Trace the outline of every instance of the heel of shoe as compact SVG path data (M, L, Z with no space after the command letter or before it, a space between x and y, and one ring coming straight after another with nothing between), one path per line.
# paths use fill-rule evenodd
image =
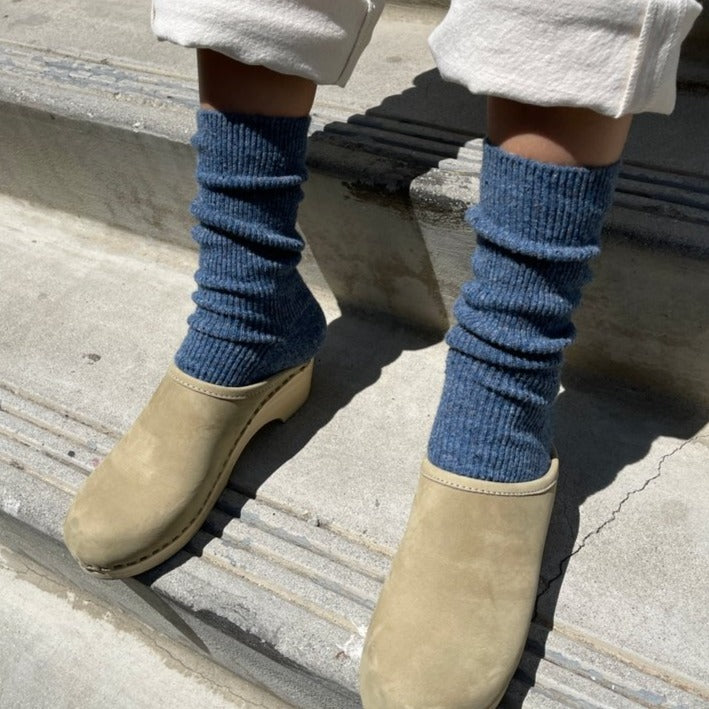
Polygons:
M313 360L310 360L302 371L295 375L291 381L278 393L282 394L282 404L283 408L278 417L280 421L285 422L303 406L309 397L311 389L313 366Z
M312 360L297 371L285 384L283 384L259 413L254 421L254 427L257 429L271 421L277 420L285 422L300 409L307 400L311 387L313 364Z

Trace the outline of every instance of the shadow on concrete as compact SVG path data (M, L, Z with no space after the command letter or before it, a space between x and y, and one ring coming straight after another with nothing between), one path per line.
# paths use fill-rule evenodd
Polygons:
M484 98L471 96L464 88L444 82L437 71L432 70L415 77L412 87L343 122L329 123L311 136L308 159L310 178L305 187L306 197L300 211L299 221L321 273L338 300L375 312L386 312L417 327L442 333L447 329L449 321L440 288L440 274L436 274L429 251L431 247L421 230L421 210L416 210L412 197L412 184L443 160L457 157L459 151L467 142L482 135L484 116ZM457 130L451 127L459 116L473 116L477 130ZM431 200L422 211L442 209ZM461 223L465 205L461 203L456 221Z
M412 87L400 93L386 98L378 106L365 110L365 115L399 120L406 124L433 127L437 130L444 130L451 135L450 143L454 150L463 143L458 143L453 136L456 134L466 140L472 137L481 137L485 134L486 124L486 97L471 94L465 87L444 81L436 68L415 76ZM455 157L456 152L452 152L450 156Z
M421 349L432 345L438 338L423 335L397 323L379 318L364 317L355 313L346 313L330 324L324 346L316 359L316 367L311 395L303 409L284 426L276 424L269 427L254 441L236 466L230 487L252 498L270 475L306 445L308 441L360 392L372 385L379 379L382 369L398 358L403 351Z
M185 640L194 647L209 655L209 649L198 635L192 628L161 596L157 594L144 583L145 579L127 578L123 582L128 588L149 607L169 624L173 628L178 631Z
M524 671L520 669L515 676L515 685L501 706L512 708L521 706L530 688L534 686L536 673L545 653L546 640L554 625L554 617L569 560L598 529L588 532L583 539L579 538L580 508L588 498L612 484L624 468L646 457L654 441L661 436L688 440L697 434L707 422L706 415L685 410L676 402L659 399L648 399L644 393L612 387L606 382L580 377L572 371L566 370L563 377L565 388L555 403L555 442L561 463L561 473L545 551L537 600L533 621L543 630L538 641L529 641L526 650L527 660Z

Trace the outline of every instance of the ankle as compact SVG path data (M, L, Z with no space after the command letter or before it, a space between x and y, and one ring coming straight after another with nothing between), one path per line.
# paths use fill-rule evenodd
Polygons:
M302 364L313 358L324 340L326 332L326 321L322 310L313 295L298 276L301 285L296 296L291 291L287 297L282 293L269 310L272 314L267 321L259 324L260 335L255 337L246 319L239 325L231 323L221 331L216 331L212 326L202 331L197 313L190 320L190 328L175 356L175 364L184 372L197 379L221 386L236 387L250 385L264 380L283 370Z

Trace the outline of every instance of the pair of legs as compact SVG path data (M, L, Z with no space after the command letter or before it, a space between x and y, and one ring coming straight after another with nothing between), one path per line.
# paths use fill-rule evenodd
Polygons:
M474 260L476 280L464 286L455 312L459 323L450 333L445 384L411 518L369 629L362 665L362 696L367 708L447 706L493 707L500 700L521 653L528 626L557 475L551 444L550 409L557 387L562 348L574 337L570 317L589 274L587 262L597 251L602 218L611 200L616 169L631 118L611 118L588 109L529 105L521 100L490 98L479 207L468 215L479 234ZM316 85L310 74L309 21L297 43L298 76L239 61L210 50L198 50L201 112L197 132L199 196L193 208L200 251L196 313L173 366L136 424L81 490L64 526L68 547L88 570L110 577L131 576L155 565L182 546L202 522L249 437L268 420L289 417L307 397L311 359L325 334L321 312L295 269L302 244L295 231L295 216L305 169L305 136ZM201 16L184 3L170 30L178 37ZM310 20L345 10L308 0L300 4ZM245 46L258 52L271 36L255 21ZM268 49L279 62L290 45L286 34ZM634 32L620 28L620 44L630 50ZM501 10L500 21L518 22L519 15ZM317 57L315 63L326 73L329 61ZM452 61L451 76L466 63ZM586 36L582 21L576 28L579 39ZM562 38L566 12L558 17Z
M490 98L481 208L468 216L482 234L475 258L478 282L466 285L455 312L461 324L451 332L447 384L428 450L432 461L449 471L507 483L541 476L548 466L551 441L548 410L556 392L561 349L572 340L571 312L578 303L581 286L589 277L587 262L597 251L601 220L611 198L615 173L611 166L619 160L632 117L610 118L584 108L540 107L500 98ZM259 131L259 117L275 118L286 132L310 113L317 86L310 80L244 64L210 50L198 50L200 97L203 115L229 115ZM177 357L177 364L199 378L213 377L183 355L196 335L191 332ZM209 324L209 303L191 321L193 332L208 326L218 338L221 334ZM210 380L222 384L247 384L258 379L242 369L245 380ZM484 421L478 410L494 410L493 421ZM224 255L235 248L225 240ZM202 197L194 212L200 219ZM290 150L283 151L292 160L298 157ZM269 134L262 145L277 139ZM510 161L517 156L530 162ZM535 162L550 166L539 170ZM234 193L235 203L244 197ZM197 360L210 354L199 352Z
M495 356L477 368L468 355L455 352L456 338L468 350L467 322L478 338L485 335L485 314L494 328L504 328L516 308L497 291L495 281L502 278L522 298L530 296L532 318L544 315L543 299L556 295L565 305L549 318L563 328L586 275L584 259L547 263L542 248L530 261L483 239L478 262L482 282L477 293L464 293L459 313L464 325L451 334L445 390L432 436L428 457L443 458L445 471L426 461L406 532L381 595L367 635L360 676L362 699L368 709L440 706L492 707L498 703L518 662L526 634L557 474L555 460L547 471L550 450L542 451L535 469L504 469L529 464L528 441L521 443L521 455L506 456L493 446L514 449L507 439L522 436L548 443L544 436L555 377L555 356L530 374L531 382L522 398L546 389L541 415L525 426L516 415L502 419L498 428L478 436L479 414L466 407L506 406L501 391L513 385L520 368L511 365L502 375L495 394L479 393L488 383ZM544 108L499 98L488 99L488 139L508 156L522 157L523 179L492 175L507 158L486 151L482 179L498 183L507 179L511 189L525 191L529 165L548 164L548 176L559 177L555 167L596 168L599 176L620 159L632 117L612 118L581 108ZM198 51L201 107L208 110L232 114L301 117L309 114L317 87L311 81L240 63L206 49ZM560 214L557 203L583 189L581 183L573 185L570 195L548 184L543 199L551 202L550 214ZM572 234L583 215L571 214L567 226L553 227L566 249L577 247ZM473 479L493 470L488 461L497 455L505 461L492 478L506 482L490 483ZM552 282L547 288L527 283L527 273L539 269ZM597 230L609 192L598 194L599 212L586 228ZM503 313L485 307L494 301L507 312ZM506 475L531 482L507 483ZM526 346L525 354L534 360L534 347ZM507 333L500 346L515 344ZM520 408L534 411L536 405L524 402ZM535 189L545 182L536 176L532 179ZM488 211L495 211L494 200L488 200ZM520 303L515 310L523 314L526 305ZM521 245L524 227L515 237ZM496 363L506 370L503 358Z

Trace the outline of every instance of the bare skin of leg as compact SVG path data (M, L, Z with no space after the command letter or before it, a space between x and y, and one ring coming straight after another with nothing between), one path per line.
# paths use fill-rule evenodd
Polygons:
M602 166L611 164L620 159L630 127L632 116L613 118L599 114L587 108L557 107L542 107L525 104L510 100L490 97L488 101L488 136L491 142L510 153L542 162L572 166Z
M562 165L603 166L619 160L626 141L632 117L611 118L585 108L534 106L491 96L488 100L488 134L491 141L508 152L544 162ZM246 65L212 50L197 49L200 107L225 112L274 116L301 117L309 114L315 97L316 84L308 79L279 73L261 66Z
M309 115L315 96L316 84L308 79L279 73L261 66L246 65L212 50L197 49L197 57L200 100L201 107L227 113L290 117L303 117Z

